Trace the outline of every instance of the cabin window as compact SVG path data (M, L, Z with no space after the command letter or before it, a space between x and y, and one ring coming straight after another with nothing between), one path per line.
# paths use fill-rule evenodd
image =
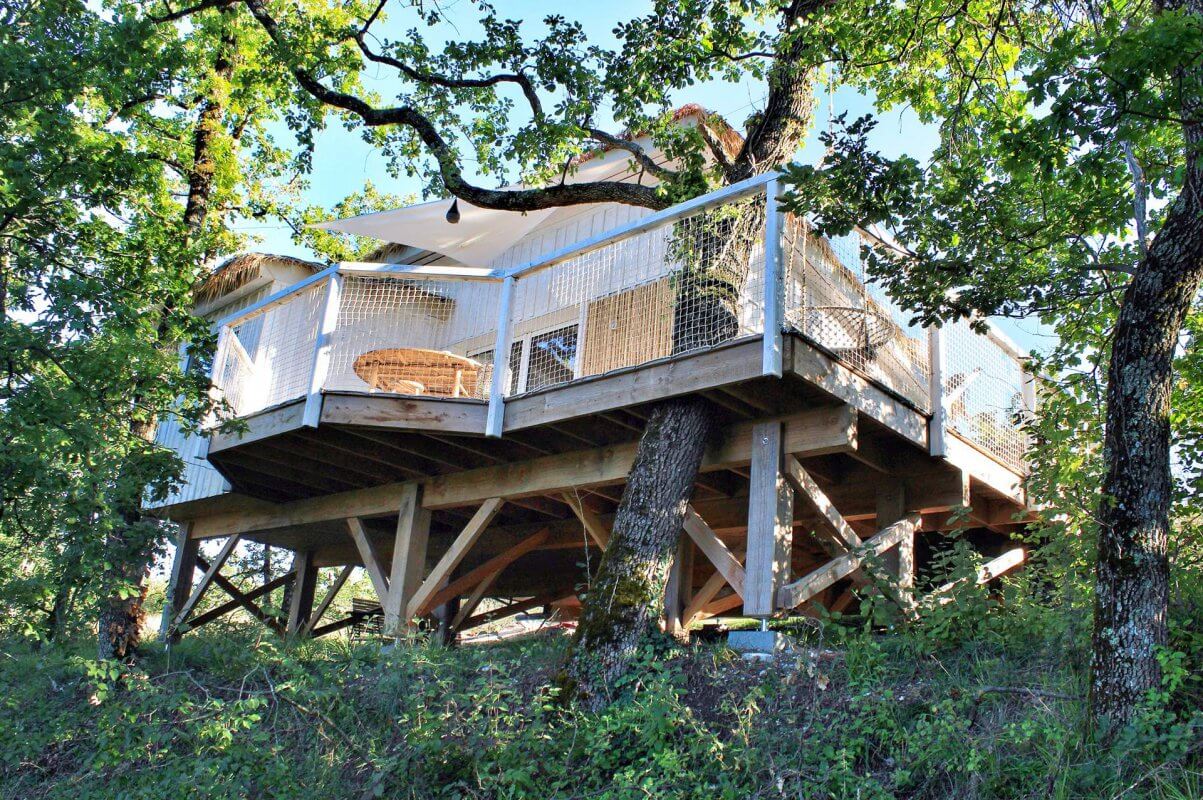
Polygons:
M577 354L578 334L577 325L570 325L530 337L527 360L526 380L522 391L531 391L573 380Z
M511 343L509 364L510 372L510 384L507 394L517 394L521 373L523 350L523 340L517 340ZM494 361L494 349L490 348L479 352L470 354L470 357L478 361L483 365L492 365Z
M570 381L575 377L578 343L578 326L574 324L540 332L517 335L511 346L510 357L510 384L508 394L512 395L540 389ZM484 364L492 364L494 359L492 348L469 355Z

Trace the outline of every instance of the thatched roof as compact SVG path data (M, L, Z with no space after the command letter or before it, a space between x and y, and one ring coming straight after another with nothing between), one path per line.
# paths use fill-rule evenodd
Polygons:
M263 275L262 268L265 263L299 267L312 272L319 272L326 267L319 263L293 257L263 253L245 253L233 257L218 265L203 279L197 285L194 291L196 305L204 305L232 292Z

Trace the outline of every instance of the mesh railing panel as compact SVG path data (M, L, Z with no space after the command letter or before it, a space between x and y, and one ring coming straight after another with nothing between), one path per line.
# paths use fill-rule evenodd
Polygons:
M763 331L764 199L760 194L688 216L566 260L517 280L511 319L514 343L522 348L519 376L511 382L511 393L527 392L667 357L696 351Z
M1022 469L1025 464L1026 436L1019 426L1019 421L1025 411L1024 388L1026 378L1022 364L990 335L976 333L966 320L946 324L941 330L941 340L944 351L944 393L948 427L1011 468Z
M256 314L236 325L224 336L215 362L214 383L238 416L244 416L306 395L309 389L315 343L326 290L324 283L299 293L286 301Z
M518 277L513 289L508 395L522 394L763 333L765 195L756 194L674 220ZM418 279L397 275L345 274L324 389L486 400L491 388L501 291L500 282ZM843 362L927 412L931 410L929 336L877 286L867 283L861 253L868 236L859 231L844 237L819 237L802 216L784 215L782 229L784 327L803 334ZM305 395L310 384L315 342L328 288L323 282L241 322L221 340L213 380L240 417ZM1025 375L1021 361L998 339L976 334L961 321L942 330L948 427L1010 467L1022 468L1026 440L1015 419L1022 407Z
M500 291L497 283L406 279L397 277L347 276L344 280L337 325L333 335L330 368L324 387L329 390L383 392L398 394L481 399L487 397L491 370L487 363L469 355L469 342L493 343Z
M827 349L842 361L893 390L922 410L930 411L930 370L927 331L910 323L911 315L898 306L880 288L867 282L861 252L865 240L859 231L843 237L819 237L801 216L787 215L783 227L783 273L785 277L785 324Z

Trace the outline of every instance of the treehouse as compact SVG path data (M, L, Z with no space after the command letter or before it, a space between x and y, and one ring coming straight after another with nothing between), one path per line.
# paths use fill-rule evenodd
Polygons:
M517 214L440 201L328 224L389 242L377 261L301 270L290 285L232 281L214 323L220 335L211 381L238 422L187 440L167 422L159 435L190 462L188 482L154 511L180 524L165 628L172 637L239 607L290 635L320 636L379 613L388 634L436 615L452 633L532 608L573 606L607 545L611 523L651 407L667 398L702 397L719 421L720 435L709 445L685 520L665 601L665 626L679 631L713 616L765 617L848 609L864 587L909 608L928 586L923 571L949 530L962 528L987 559L978 579L985 581L1021 563L1024 554L1008 537L1026 521L1024 415L1035 407L1034 384L1016 347L997 331L975 332L967 322L921 328L865 277L862 247L883 240L874 230L826 239L803 216L781 212L776 177L770 173L657 212L607 203ZM223 563L241 539L295 551L294 572L247 593L221 575ZM345 619L323 619L333 597L356 566L365 569L378 596ZM626 154L612 150L585 161L574 180L630 176ZM288 582L293 583L286 622L267 616L256 600ZM198 604L213 585L230 595L229 601L198 615ZM318 571L338 573L325 597L315 598ZM199 543L224 540L216 557L202 558Z

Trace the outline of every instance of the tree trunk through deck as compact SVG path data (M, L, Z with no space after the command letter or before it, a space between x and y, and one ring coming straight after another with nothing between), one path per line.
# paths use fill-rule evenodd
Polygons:
M704 452L711 439L714 425L709 405L698 397L663 402L653 410L644 432L613 525L612 537L586 596L566 672L571 696L579 697L596 709L608 702L617 679L625 672L629 661L645 638L659 634L658 626L670 565L681 535L684 518ZM669 256L676 265L673 337L673 355L719 344L739 335L739 298L748 278L752 258L763 239L765 208L763 195L690 217L677 223L670 235Z
M707 407L701 399L670 400L654 409L643 434L614 523L609 545L583 602L582 614L562 678L564 702L579 697L595 709L606 703L641 641L655 634L671 561L701 460L714 426ZM668 250L677 263L672 353L677 354L723 342L739 333L738 299L747 282L750 259L764 235L764 197L702 214L676 225ZM778 167L792 159L812 120L814 69L808 65L809 37L796 35L787 37L768 74L769 91L763 113L751 128L740 152L723 165L728 185ZM782 30L796 30L813 7L806 3L791 3L782 15Z
M1108 721L1117 727L1132 722L1149 691L1159 686L1161 673L1156 650L1167 643L1169 578L1168 539L1172 489L1170 465L1171 428L1170 420L1173 359L1182 325L1203 279L1203 167L1198 150L1203 146L1203 67L1192 65L1177 72L1186 154L1184 184L1124 294L1114 334L1108 373L1104 461L1106 468L1098 514L1099 525L1090 702L1090 718L1096 725ZM1203 0L1181 0L1162 4L1158 10L1179 10L1203 18Z
M676 550L686 509L692 495L695 478L712 430L711 413L703 400L695 398L665 402L655 408L648 422L613 524L613 534L584 600L567 672L567 695L579 696L595 709L609 701L616 680L623 675L632 656L648 636L655 635L671 559Z

